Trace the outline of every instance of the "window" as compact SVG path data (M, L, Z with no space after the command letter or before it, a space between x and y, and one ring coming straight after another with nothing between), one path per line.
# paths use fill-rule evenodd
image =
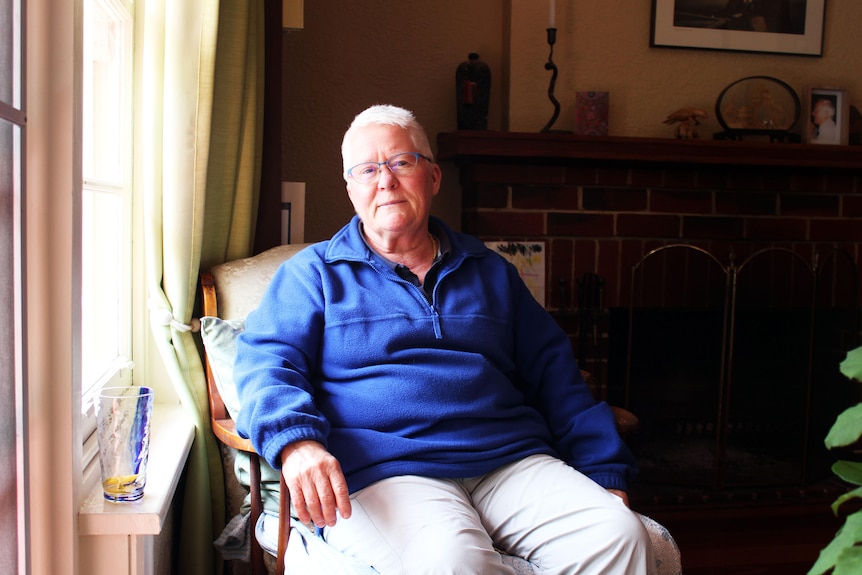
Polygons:
M21 9L20 3L14 0L0 0L0 279L0 317L5 318L0 324L0 451L4 462L13 462L16 473L3 473L0 477L0 570L4 573L24 573L26 568L26 533L27 519L23 483L26 476L24 410L22 311L22 247L23 141L25 130L25 118L22 101L23 55Z
M93 394L102 386L130 383L129 360L131 353L132 186L132 127L133 5L125 0L84 0L83 130L82 265L82 407L86 414L92 407ZM85 434L93 427L84 425Z

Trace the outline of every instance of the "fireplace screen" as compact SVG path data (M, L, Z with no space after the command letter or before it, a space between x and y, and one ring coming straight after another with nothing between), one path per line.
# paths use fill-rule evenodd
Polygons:
M633 268L628 309L612 309L609 336L608 392L611 402L620 403L638 415L642 426L629 440L640 462L640 484L715 489L803 484L829 476L830 457L823 446L823 439L838 412L857 401L855 386L840 375L838 366L846 351L856 345L858 330L858 274L852 259L841 250L807 258L785 248L769 248L744 255L728 253L724 259L698 246L668 245L648 253Z

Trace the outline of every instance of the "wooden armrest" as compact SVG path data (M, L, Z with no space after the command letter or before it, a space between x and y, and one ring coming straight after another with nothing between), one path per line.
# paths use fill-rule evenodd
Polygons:
M639 418L631 412L623 408L616 406L610 406L615 416L618 432L622 435L632 432L637 431L639 424Z
M286 481L284 475L280 473L279 523L277 558L277 568L276 573L280 574L285 573L285 556L290 534L290 495L286 485Z
M256 452L249 439L245 439L238 435L234 420L229 419L213 419L211 425L214 434L220 442L230 447L249 453L256 453Z

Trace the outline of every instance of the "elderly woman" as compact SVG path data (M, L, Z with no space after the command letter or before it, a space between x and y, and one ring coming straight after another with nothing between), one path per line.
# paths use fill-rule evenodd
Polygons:
M547 573L644 574L653 566L649 538L639 519L627 507L626 487L634 472L633 458L617 434L611 408L595 400L582 379L567 336L533 298L515 268L476 239L454 231L428 214L442 178L425 133L410 111L383 104L357 115L342 140L344 176L356 216L329 240L311 246L282 265L239 340L235 373L243 405L237 427L272 466L283 470L298 519L322 526L328 543L385 573L512 573L495 549L526 558Z

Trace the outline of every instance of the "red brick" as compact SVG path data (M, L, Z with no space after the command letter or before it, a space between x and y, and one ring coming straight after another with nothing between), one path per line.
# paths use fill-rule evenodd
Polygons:
M759 244L755 242L745 242L735 241L730 243L730 251L727 255L726 260L729 266L732 263L738 266L744 265L742 264L757 251L766 247L769 247L769 244Z
M550 243L547 261L548 267L547 271L548 287L550 294L547 300L553 308L569 307L571 296L565 301L560 302L560 293L559 284L561 280L568 286L572 285L574 281L573 259L574 247L574 241L567 239L552 239Z
M790 189L794 191L807 192L820 192L825 190L825 177L822 171L815 172L809 171L802 171L795 173L791 179L791 184Z
M629 182L629 173L628 168L622 168L600 167L597 171L597 181L599 185L614 186L626 186Z
M517 186L512 189L512 208L517 209L572 210L579 210L579 188L572 186Z
M599 246L597 241L592 239L577 239L574 245L574 269L579 273L590 272L594 272L598 273L598 252ZM606 258L606 253L601 256Z
M610 307L618 305L618 294L620 282L620 243L614 240L596 241L597 251L597 260L595 270L596 273L605 279L605 306Z
M657 168L632 168L630 171L630 184L633 186L637 186L649 188L655 188L662 187L664 183L664 171Z
M858 301L855 286L856 269L855 260L855 245L829 245L815 245L819 260L818 279L818 304L827 307L837 305L855 307Z
M825 174L826 181L825 188L829 193L855 193L860 191L858 177L855 172L843 171L832 171Z
M464 213L463 222L464 230L468 233L479 236L502 237L537 237L545 234L545 214L537 212L505 211L483 211Z
M849 196L842 196L842 204L841 215L845 217L862 217L862 195L855 195Z
M643 189L619 188L583 188L583 210L608 211L645 211L647 207L647 192Z
M598 181L598 171L596 167L571 166L566 168L564 179L564 182L568 185L595 185Z
M599 237L613 237L614 225L613 216L608 214L580 213L547 213L547 226L548 234L554 236Z
M727 189L734 190L763 190L763 180L761 174L762 168L757 168L741 167L732 171L727 174L726 185Z
M617 298L614 306L608 304L608 307L628 307L630 303L631 285L633 268L641 259L645 253L643 241L639 240L623 240L620 244L619 267L615 287L616 285ZM609 287L607 292L610 293Z
M807 220L799 218L746 218L746 230L745 237L751 239L763 240L798 241L803 241L807 239Z
M675 239L680 237L680 217L676 215L660 215L618 214L616 235L620 237L670 238Z
M545 184L550 185L564 183L565 168L561 166L555 166L512 163L506 164L476 164L472 166L468 180L462 175L461 181L472 181L486 183L524 184L535 185Z
M753 255L740 270L737 279L737 294L740 306L801 307L808 305L813 294L814 280L810 264L794 252L786 250L787 246L782 245L777 248L764 250Z
M745 214L756 215L774 215L778 213L778 195L771 192L747 192L731 191L729 192L717 192L715 198L715 213L721 215L741 215Z
M683 216L682 223L683 232L681 237L694 239L701 238L742 238L744 231L743 218L725 217L693 216Z
M862 220L856 219L812 219L810 225L810 241L837 241L858 242L862 241Z
M803 194L785 193L780 195L780 213L783 215L836 217L840 215L840 201L839 196L835 195L815 194Z
M508 206L509 190L508 186L500 184L478 184L465 187L462 193L462 206L465 209L478 208L504 208Z
M781 191L790 189L792 177L786 170L782 169L780 170L772 170L762 172L762 189L769 191Z
M696 183L698 179L698 172L687 169L668 169L665 173L665 187L670 189L681 188L690 189L696 187Z
M720 265L726 267L730 264L733 257L731 254L735 254L734 245L730 242L722 240L717 241L711 241L704 244L703 243L691 242L695 245L697 245L712 255Z
M727 186L726 177L726 173L724 169L708 169L704 168L698 171L694 187L701 189L725 189Z
M650 192L649 201L649 211L654 212L687 213L698 213L707 214L713 212L713 193L708 191L676 190L655 189Z

